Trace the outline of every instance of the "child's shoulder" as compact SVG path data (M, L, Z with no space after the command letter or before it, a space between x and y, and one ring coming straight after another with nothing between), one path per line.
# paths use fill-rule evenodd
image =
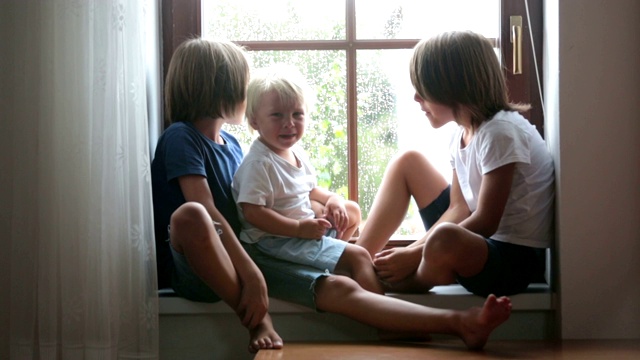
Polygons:
M223 129L221 129L221 135L226 142L235 145L240 146L240 144L236 137L231 133Z
M242 164L243 167L262 166L273 163L273 152L271 151L265 146L258 141L255 141L251 146L244 158Z
M173 137L192 134L194 133L192 127L188 123L182 122L175 122L165 129L162 136L166 138L169 137Z
M158 147L173 146L184 142L187 137L191 136L187 126L181 122L173 123L163 131L158 140Z
M493 133L510 132L517 131L520 129L526 128L531 126L527 119L523 117L520 113L513 111L500 111L491 119L483 123L482 130L487 133Z
M501 111L490 120L484 123L476 136L477 140L476 143L479 149L500 148L506 149L523 148L529 148L529 144L532 142L532 138L537 134L537 130L527 119L517 112L509 111Z

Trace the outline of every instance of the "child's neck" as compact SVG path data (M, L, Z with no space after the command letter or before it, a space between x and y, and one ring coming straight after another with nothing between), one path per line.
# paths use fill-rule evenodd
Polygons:
M470 114L466 110L461 110L458 119L455 121L464 129L462 139L461 138L462 143L462 147L466 147L472 140L476 130L472 122Z
M224 122L223 119L203 118L197 118L192 124L206 137L219 144L224 144L224 141L220 135L221 133L221 128Z
M275 154L294 166L299 167L301 166L297 158L291 148L275 148L268 144L261 136L257 139L268 148Z

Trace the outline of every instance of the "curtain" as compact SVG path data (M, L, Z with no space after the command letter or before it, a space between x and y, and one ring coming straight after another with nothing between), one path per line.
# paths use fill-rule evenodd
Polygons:
M9 133L9 143L3 145L3 181L11 190L2 194L6 221L4 250L9 252L9 350L11 359L153 359L158 357L158 309L150 179L148 75L149 21L158 23L157 1L105 0L10 0L2 3L3 31L11 30L2 40L10 46L1 50L8 58L2 64L13 68L0 70L9 100L2 102L9 108L2 128Z

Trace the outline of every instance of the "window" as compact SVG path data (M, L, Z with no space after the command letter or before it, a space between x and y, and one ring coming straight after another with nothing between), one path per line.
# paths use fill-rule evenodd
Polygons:
M319 184L361 204L364 223L387 163L392 156L402 150L417 149L424 152L447 178L451 176L446 148L455 124L437 130L433 130L413 99L414 91L409 80L408 63L414 45L421 39L443 31L469 29L480 33L493 41L506 70L512 68L509 15L519 11L524 19L523 36L528 32L525 10L526 1L477 0L417 1L325 0L320 2L283 0L272 1L230 0L164 0L163 9L165 28L165 64L169 59L173 48L191 34L199 34L206 38L231 40L248 48L254 68L282 62L297 66L316 91L316 106L302 144L307 151L318 173ZM532 103L536 112L541 108L536 104L537 84L533 69L525 60L522 71L528 75L513 75L507 70L512 97L516 101ZM410 235L423 231L416 207L412 204L405 222L397 235ZM245 127L229 129L247 145L251 140ZM531 112L528 117L542 130L541 114ZM533 14L541 18L541 1L536 0ZM523 55L530 49L527 42L523 42Z

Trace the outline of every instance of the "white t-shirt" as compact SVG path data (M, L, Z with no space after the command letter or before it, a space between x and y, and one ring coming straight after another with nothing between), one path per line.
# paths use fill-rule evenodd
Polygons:
M500 111L492 119L481 124L471 141L465 148L461 148L463 131L459 129L453 139L450 149L452 165L456 172L463 195L471 211L476 210L483 175L506 164L515 163L514 178L504 212L498 228L492 239L527 246L541 248L549 247L553 239L554 197L554 175L553 162L545 142L532 124L517 112L507 111Z
M232 191L236 204L247 203L268 207L288 218L300 220L315 217L309 198L310 191L317 186L316 174L303 151L296 147L292 150L302 166L298 168L276 154L260 141L256 139L252 144L250 149L236 173L232 185ZM255 227L246 221L239 205L238 210L242 228L239 239L248 243L256 243L263 235L271 235Z

